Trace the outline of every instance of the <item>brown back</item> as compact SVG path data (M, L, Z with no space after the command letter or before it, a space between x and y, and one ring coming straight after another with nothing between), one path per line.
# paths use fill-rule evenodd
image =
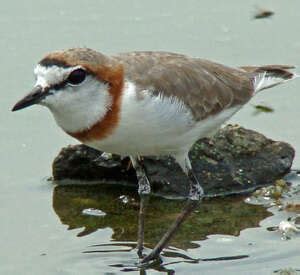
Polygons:
M152 92L153 96L159 96L171 97L175 96L186 104L192 112L196 120L200 120L217 113L225 108L231 107L244 104L252 97L253 91L253 84L250 74L244 70L231 68L226 66L202 59L192 58L178 54L162 52L132 52L130 53L123 53L113 57L116 60L124 65L125 78L135 82L140 91L148 89Z

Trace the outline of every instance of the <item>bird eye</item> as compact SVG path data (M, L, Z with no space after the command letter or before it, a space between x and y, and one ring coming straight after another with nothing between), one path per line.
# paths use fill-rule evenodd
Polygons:
M78 69L77 69L71 72L67 79L68 83L70 83L72 85L77 85L81 83L85 80L86 76L86 71L84 69L80 68Z

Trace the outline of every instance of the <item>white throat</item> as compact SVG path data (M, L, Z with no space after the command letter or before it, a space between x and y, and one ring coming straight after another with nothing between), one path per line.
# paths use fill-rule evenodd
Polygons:
M86 85L77 91L67 91L71 88L66 88L64 90L46 98L44 103L51 110L58 125L66 131L71 133L78 132L91 128L96 123L104 117L108 110L111 103L111 98L107 91L107 87L96 81L91 81L90 85Z
M73 133L82 131L90 128L105 116L111 105L112 99L109 93L107 84L101 82L92 76L88 75L84 81L79 86L68 85L58 90L51 90L49 95L39 103L49 108L53 115L58 125L67 132ZM36 85L50 86L49 79L53 80L57 76L59 71L59 77L63 79L63 74L67 74L70 72L70 68L65 69L52 66L47 68L40 66L35 69L37 77L37 81Z

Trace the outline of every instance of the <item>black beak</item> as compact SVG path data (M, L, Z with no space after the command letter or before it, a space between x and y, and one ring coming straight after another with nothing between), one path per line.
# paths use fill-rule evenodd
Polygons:
M16 103L12 109L12 111L16 111L30 106L39 103L48 93L49 89L43 87L39 85L37 85L37 86L33 88L33 90L22 99Z

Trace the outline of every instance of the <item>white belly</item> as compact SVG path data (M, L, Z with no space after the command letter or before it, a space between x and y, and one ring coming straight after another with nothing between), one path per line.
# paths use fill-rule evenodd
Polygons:
M195 121L189 109L183 104L174 98L165 98L157 96L153 96L147 91L141 93L137 96L135 88L133 84L127 83L121 106L120 120L118 125L113 134L100 141L96 141L88 142L87 145L106 152L115 153L121 155L173 155L182 152L187 152L197 139L202 137L209 136L219 128L223 123L226 120L237 111L240 107L231 108L215 116L199 122Z

